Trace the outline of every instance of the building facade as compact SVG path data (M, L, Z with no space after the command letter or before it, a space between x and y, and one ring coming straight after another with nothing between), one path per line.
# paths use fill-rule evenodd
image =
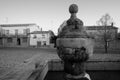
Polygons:
M3 24L1 25L0 26L0 47L25 47L29 46L30 39L28 34L33 31L37 29L37 25L35 24Z
M92 35L97 39L101 37L98 35L104 35L105 31L105 27L103 26L85 26L86 30L89 35ZM118 30L118 28L114 26L106 26L106 34L111 34L114 39L117 38Z
M89 35L94 37L95 41L95 47L98 48L103 48L105 44L104 40L105 38L104 39L105 35L105 27L103 26L85 26L86 30ZM116 43L117 36L118 32L118 28L114 26L106 26L106 40L108 41L108 45L107 43L108 47L111 47L112 48L114 44L115 43Z
M52 46L53 45L54 46L51 40L52 40L52 37L54 37L54 33L51 31L34 31L30 33L30 46L34 46L38 47L45 46Z

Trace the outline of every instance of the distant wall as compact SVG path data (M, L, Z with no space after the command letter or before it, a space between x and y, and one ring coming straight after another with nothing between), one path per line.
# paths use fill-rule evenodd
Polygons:
M120 49L120 40L115 40L108 42L108 48L115 49ZM104 48L105 43L102 41L95 41L95 47L98 48Z
M28 47L29 45L29 38L28 37L3 37L1 38L0 39L0 47ZM19 43L17 39L19 38ZM7 39L9 38L10 40Z

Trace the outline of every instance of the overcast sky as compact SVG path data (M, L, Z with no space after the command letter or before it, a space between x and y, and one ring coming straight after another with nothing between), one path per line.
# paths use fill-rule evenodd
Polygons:
M102 18L100 17L108 12L113 19L115 23L115 27L116 26L120 28L120 0L0 0L0 24L13 24L30 23L35 23L41 27L44 29L42 30L53 30L56 34L58 28L63 21L69 19L70 15L68 9L70 5L74 3L78 5L79 9L77 16L79 18L83 21L86 26L96 25L96 21L100 19L98 18Z

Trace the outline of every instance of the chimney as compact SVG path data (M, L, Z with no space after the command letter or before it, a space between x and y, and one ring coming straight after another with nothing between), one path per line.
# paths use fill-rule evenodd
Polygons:
M42 27L41 30L39 31L42 31Z
M111 25L113 28L114 23L112 21Z

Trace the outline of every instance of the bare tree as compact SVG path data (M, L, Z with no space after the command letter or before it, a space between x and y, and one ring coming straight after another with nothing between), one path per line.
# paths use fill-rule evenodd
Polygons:
M114 39L114 35L112 33L111 28L113 25L113 20L109 14L106 14L102 16L97 22L97 23L101 28L101 30L99 30L100 35L98 35L102 38L101 39L104 43L105 52L107 53L108 51L108 43Z

